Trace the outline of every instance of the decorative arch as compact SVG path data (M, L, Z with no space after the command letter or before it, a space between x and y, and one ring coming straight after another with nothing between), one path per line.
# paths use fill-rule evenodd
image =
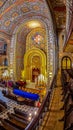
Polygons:
M24 20L19 24L18 24L13 33L13 35L11 41L11 48L9 49L13 50L10 54L10 60L11 58L10 63L10 69L11 73L13 70L13 76L14 80L19 80L21 76L21 72L23 69L21 67L21 63L22 65L21 61L18 63L19 60L21 60L21 57L18 57L18 60L16 56L17 52L18 52L19 55L20 53L20 51L18 51L20 49L19 47L17 50L18 45L17 39L19 31L21 31L25 25L26 23L27 22L31 20L36 20L40 21L40 24L41 22L46 31L47 39L46 37L47 41L46 39L47 43L47 74L48 82L47 82L49 86L50 81L52 81L52 79L55 73L57 67L56 63L57 65L57 60L55 60L56 54L55 48L56 42L54 31L53 24L51 20L50 20L46 17L47 18L40 16L42 15L38 16L37 15L35 16L31 16L31 19L29 16L29 19L27 18ZM52 78L50 78L50 74L49 76L50 71L52 74ZM18 68L20 67L21 69ZM29 31L31 31L30 29ZM51 54L52 52L52 56ZM26 31L27 33L27 30Z
M46 55L43 51L39 49L34 47L34 48L26 52L24 56L24 70L22 71L23 75L22 77L27 80L33 81L31 80L33 80L32 77L32 70L38 70L40 73L44 75L45 78L46 76L46 71L47 67L46 60ZM35 59L33 63L33 61L34 57ZM38 65L38 61L39 59L39 63Z
M20 50L19 52L17 51L22 47L23 50L24 46L23 48L21 43L20 45L22 46L20 48L17 46L19 46L17 41L18 35L19 32L23 29L27 22L31 21L32 20L36 20L40 22L43 26L41 27L44 27L46 30L47 26L46 23L42 20L39 18L37 18L37 16L33 17L28 19L27 17L24 22L23 20L22 23L19 24L15 29L13 33L13 35L11 41L11 50L12 50L14 51L10 53L10 60L11 58L10 63L10 71L13 71L13 78L16 80L20 79L21 72L22 68L21 71L18 67L22 67L21 66L21 63L19 63L19 66L18 65L17 60L21 60L21 57L23 57L21 52L20 56L21 54L21 56L17 57L16 55L20 53ZM32 30L27 29L26 31L26 35L27 34ZM13 64L14 62L14 66Z
M64 56L61 61L61 69L71 69L72 67L72 62L70 57L68 56Z

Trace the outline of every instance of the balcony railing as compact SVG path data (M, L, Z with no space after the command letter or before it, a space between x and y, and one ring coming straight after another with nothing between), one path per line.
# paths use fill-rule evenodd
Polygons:
M47 92L47 93L43 101L41 106L38 111L37 115L33 118L29 124L25 129L26 130L38 130L44 117L42 116L45 115L48 110L50 103L50 101L53 89L55 85L56 81L56 76L54 76L53 80L49 89Z

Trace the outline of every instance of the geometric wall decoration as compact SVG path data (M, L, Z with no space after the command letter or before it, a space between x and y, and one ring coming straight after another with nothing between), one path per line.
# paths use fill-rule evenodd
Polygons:
M19 13L15 12L12 14L13 19L14 18L18 16L18 14Z
M10 25L10 21L9 20L5 22L5 25L6 27Z
M30 10L26 7L22 7L21 10L23 13L26 12L28 12Z

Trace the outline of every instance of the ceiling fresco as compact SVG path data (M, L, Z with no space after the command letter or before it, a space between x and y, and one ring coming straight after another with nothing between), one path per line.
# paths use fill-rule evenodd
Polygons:
M22 0L18 1L20 0L7 0L1 3L3 3L3 7L2 5L0 11L1 12L0 17L0 30L6 32L10 34L12 33L11 28L15 28L15 25L19 24L17 23L20 22L27 17L27 18L30 17L32 16L30 15L36 15L40 16L39 15L47 17L49 17L48 14L48 10L44 1L45 0L24 0L26 1Z
M46 0L0 0L0 30L3 32L5 32L9 34L13 34L12 33L11 27L12 28L14 29L16 25L17 25L19 21L21 22L22 20L20 19L25 19L25 18L30 16L33 15L39 15L44 16L49 18L48 11L47 7L45 3L46 3ZM51 6L52 4L53 12L55 15L56 22L57 26L58 29L62 29L65 28L66 24L66 0L50 0Z
M20 24L24 23L24 20L27 19L31 19L33 15L34 20L35 19L37 18L34 16L38 16L36 17L42 19L42 16L45 20L45 18L49 20L50 22L50 15L49 11L50 11L46 5L46 1L49 1L47 0L0 0L0 31L1 33L5 33L9 36L12 36L12 34L15 28ZM57 31L67 28L65 29L68 30L70 22L68 21L70 21L70 17L68 17L72 14L70 10L72 7L72 0L68 1L70 0L50 0L50 3L52 7L54 16L55 16L55 20L54 18L55 21L56 19ZM30 27L25 27L28 28Z

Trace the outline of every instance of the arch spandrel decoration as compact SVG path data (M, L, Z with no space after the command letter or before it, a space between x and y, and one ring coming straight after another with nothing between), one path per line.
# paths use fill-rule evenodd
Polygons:
M40 73L44 75L46 78L46 70L47 66L46 61L46 55L43 51L39 49L34 47L34 48L26 52L24 56L24 70L22 72L22 76L24 79L32 81L32 69L34 69L38 68L39 69L40 69ZM35 58L36 57L39 57L40 58L39 65L40 63L39 67L41 67L39 68L38 67L37 65L33 66L33 61L32 63L34 57Z
M39 28L36 28L32 30L30 33L27 35L27 39L26 39L26 51L31 49L31 48L36 47L42 49L46 53L47 52L47 40L46 40L46 32L44 28L41 28L39 27ZM38 39L38 34L40 36L40 40L39 43L33 39L36 39L37 40ZM37 38L37 39L36 39Z

